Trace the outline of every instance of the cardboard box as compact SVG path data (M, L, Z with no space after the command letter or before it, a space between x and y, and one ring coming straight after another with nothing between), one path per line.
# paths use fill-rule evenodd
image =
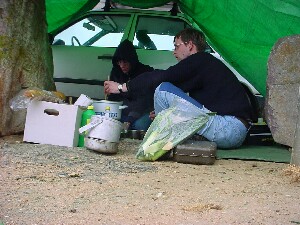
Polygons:
M27 109L26 121L25 125L24 136L23 141L44 144L58 145L61 146L73 147L78 145L79 131L83 110L78 107L74 105L60 104L50 102L38 101L32 101Z

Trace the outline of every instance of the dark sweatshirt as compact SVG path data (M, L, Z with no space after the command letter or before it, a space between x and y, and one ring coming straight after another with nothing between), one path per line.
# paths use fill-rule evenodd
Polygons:
M219 115L229 115L234 116L248 120L251 118L251 112L252 110L245 91L242 85L230 69L225 66L221 61L208 53L200 52L190 56L165 70L156 70L152 72L142 74L129 82L127 85L129 92L133 94L138 92L142 93L147 91L152 93L159 84L163 82L168 82L172 83L184 91L189 93L190 96L210 110L217 113Z
M145 72L153 71L153 68L147 65L145 65L139 62L137 54L132 42L127 39L120 43L120 44L116 50L112 59L113 67L110 76L110 80L117 82L121 84L125 83L134 78L138 75ZM131 94L127 93L113 94L108 95L108 100L115 101L123 101L123 105L127 105L129 108L123 109L122 114L128 117L128 122L133 122L144 114L149 112L153 110L153 93L149 93L145 92L143 95L138 93ZM131 65L131 69L128 74L123 73L119 66L116 64L120 60L124 60L128 61Z

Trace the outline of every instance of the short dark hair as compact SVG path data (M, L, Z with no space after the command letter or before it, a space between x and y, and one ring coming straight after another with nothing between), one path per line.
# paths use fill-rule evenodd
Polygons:
M180 39L184 42L187 42L192 41L192 42L196 47L199 52L201 52L205 51L206 47L206 41L205 36L201 31L191 28L186 28L175 35L174 40L175 43L175 39L182 38Z

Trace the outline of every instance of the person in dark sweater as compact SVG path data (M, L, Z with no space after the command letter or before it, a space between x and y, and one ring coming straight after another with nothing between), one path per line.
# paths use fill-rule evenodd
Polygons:
M150 125L152 121L149 117L149 112L154 109L153 104L153 94L149 93L146 93L142 95L135 94L131 94L126 92L120 92L118 93L110 93L108 96L108 100L113 101L123 101L123 105L127 105L128 107L122 110L121 122L127 122L130 124L129 129L143 130L147 130ZM120 43L120 44L117 48L112 59L113 67L110 76L110 80L115 82L121 85L129 81L134 78L138 75L142 73L155 70L151 67L143 64L139 62L137 54L132 42L127 39Z
M212 141L216 142L218 147L224 149L240 147L247 136L252 109L243 86L231 71L219 60L210 54L204 52L206 43L204 34L196 29L188 28L177 34L174 38L174 55L179 62L165 70L156 70L152 72L142 74L122 86L123 92L144 94L146 92L154 93L154 100L155 115L156 114L176 103L175 107L193 108L196 107L206 113L213 112L216 114L210 116L208 121L204 127L200 129L197 133ZM105 93L119 93L114 82L105 82Z

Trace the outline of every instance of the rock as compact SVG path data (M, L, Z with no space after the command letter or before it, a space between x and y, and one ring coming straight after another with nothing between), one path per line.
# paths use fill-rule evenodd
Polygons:
M1 34L0 41L0 116L0 136L4 136L23 132L25 121L25 112L13 113L9 106L9 102L20 90L31 87L36 87L45 90L55 90L55 86L53 78L53 62L52 53L47 31L46 14L45 16L46 8L45 1L40 1L24 0L20 1L6 0L1 0L0 7L0 30ZM26 15L26 20L22 15Z
M279 39L272 49L268 62L268 68L267 87L265 109L266 120L269 126L275 142L292 147L294 142L294 136L298 116L297 101L299 92L300 76L300 35L294 35Z

